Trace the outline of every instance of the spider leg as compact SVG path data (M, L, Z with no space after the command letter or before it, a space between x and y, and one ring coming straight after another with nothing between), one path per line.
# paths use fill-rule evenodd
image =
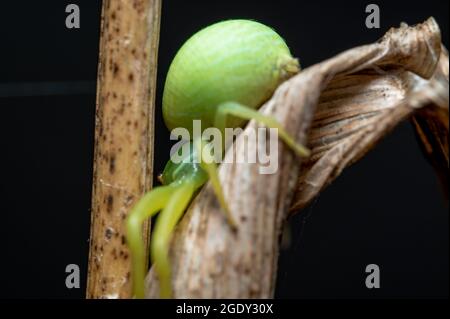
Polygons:
M215 118L215 127L219 128L222 133L225 132L227 114L240 118L248 120L254 120L268 127L277 129L280 138L298 155L304 157L309 156L310 150L303 146L295 142L295 140L289 135L278 121L274 117L265 115L258 112L258 111L235 102L225 102L218 106Z
M237 224L234 219L230 211L227 203L225 199L218 175L218 171L217 166L215 162L211 153L210 146L206 143L200 138L196 138L193 143L199 155L200 159L200 165L207 173L211 182L212 186L221 206L223 209L228 222L231 227L235 230L237 229Z
M145 194L132 209L126 221L126 234L132 260L132 272L133 294L135 298L144 298L144 282L147 265L147 261L146 248L143 241L142 234L142 226L145 220L153 216L163 208L169 200L173 190L173 186L159 186Z
M195 191L195 185L188 180L178 182L171 190L171 197L157 219L151 243L151 256L159 280L160 288L160 294L161 298L172 298L171 279L171 270L169 258L169 246L172 233L177 223L183 214Z

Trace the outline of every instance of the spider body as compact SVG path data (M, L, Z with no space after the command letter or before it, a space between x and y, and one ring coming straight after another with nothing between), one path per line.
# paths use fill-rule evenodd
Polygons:
M207 27L193 35L178 51L168 71L164 89L162 110L166 126L171 130L177 127L184 127L192 132L192 120L202 120L202 127L212 127L215 123L215 117L219 106L224 102L233 101L250 108L257 109L264 101L270 97L277 86L285 79L298 71L299 67L298 61L291 56L289 49L284 40L271 28L255 21L243 20L227 20ZM234 124L231 120L228 127L236 127L242 125L242 119L234 118Z

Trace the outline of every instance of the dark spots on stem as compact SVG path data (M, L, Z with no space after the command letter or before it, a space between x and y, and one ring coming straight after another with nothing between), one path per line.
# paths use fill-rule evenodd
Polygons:
M113 248L112 252L111 250L111 255L112 255L114 260L117 260L118 256L117 257L117 252L116 248Z
M118 75L119 71L119 65L116 63L114 63L113 66L113 76L116 77Z
M106 199L107 208L107 212L110 213L112 212L113 207L113 203L114 199L112 195L110 194L109 194Z
M116 159L115 154L112 154L109 161L109 170L110 174L114 174L115 172L116 163Z
M105 231L105 238L108 240L110 240L113 234L113 230L112 232L111 228L107 228Z

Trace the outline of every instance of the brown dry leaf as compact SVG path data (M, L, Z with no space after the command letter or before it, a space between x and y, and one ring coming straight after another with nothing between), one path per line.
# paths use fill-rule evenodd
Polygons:
M447 174L448 170L448 88L448 52L444 49L430 51L427 58L418 53L412 55L417 65L410 64L416 72L429 77L429 66L420 59L438 62L433 55L440 56L439 63L432 77L428 80L402 68L381 69L382 63L374 63L372 67L353 73L336 75L322 93L320 97L309 138L309 144L313 155L303 164L291 210L299 211L304 207L340 174L342 170L358 160L377 144L380 140L403 120L415 114L414 120L419 136L425 145L424 150L429 156L438 171L443 185L448 184ZM437 33L435 39L436 43L424 42L427 46L437 45L439 38ZM427 24L434 24L433 20L429 20Z
M234 162L229 164L233 154L229 149L220 168L220 180L234 218L240 222L237 234L230 230L210 185L204 188L193 202L178 228L174 237L171 253L173 271L172 282L175 298L268 298L273 296L281 230L290 209L303 207L340 173L346 167L361 157L379 140L400 121L413 114L419 108L431 104L448 111L448 71L445 75L445 64L448 70L448 57L441 49L440 31L436 22L431 18L422 24L412 27L404 25L396 29L392 29L379 41L373 44L355 48L306 69L280 86L272 97L261 109L262 113L274 115L301 144L308 142L312 149L312 155L302 166L299 177L300 162L283 143L278 143L279 165L277 172L270 175L259 174L258 169L264 164ZM259 141L246 150L242 141L253 133L258 124L251 121L232 148L239 155L257 150L265 151L265 145ZM158 298L158 282L155 273L152 269L147 278L147 298ZM440 126L431 137L443 143ZM296 188L294 206L290 205Z

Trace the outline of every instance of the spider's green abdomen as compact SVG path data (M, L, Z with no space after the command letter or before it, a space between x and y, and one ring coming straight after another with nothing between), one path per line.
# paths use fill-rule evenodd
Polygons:
M212 25L194 34L181 48L176 55L169 69L164 89L163 100L163 114L166 125L170 129L177 127L186 127L192 134L192 120L201 120L202 129L213 126L216 108L221 102L234 101L255 109L271 96L276 87L285 79L299 70L298 61L292 57L284 40L272 29L258 22L247 20L226 20Z

